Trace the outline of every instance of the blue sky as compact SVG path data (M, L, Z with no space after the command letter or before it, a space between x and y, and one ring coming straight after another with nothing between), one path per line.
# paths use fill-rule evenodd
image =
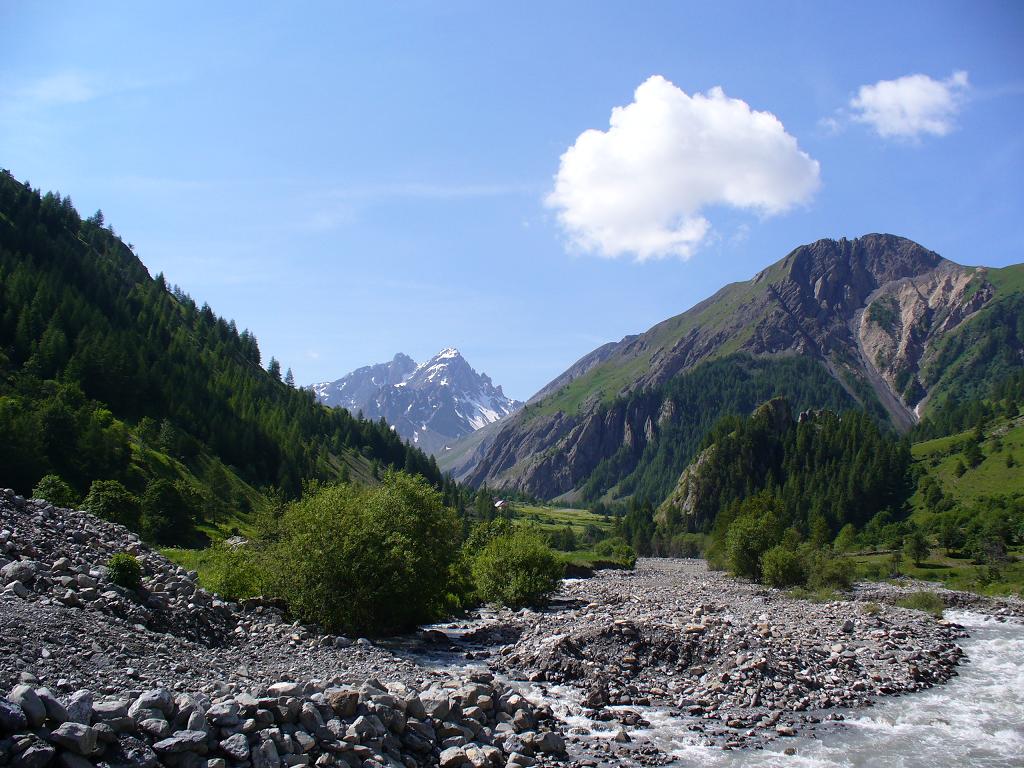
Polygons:
M324 380L403 351L422 361L449 344L523 400L587 351L681 312L730 281L746 279L803 242L882 231L906 235L960 263L998 266L1024 261L1024 3L964 3L439 3L46 3L0 4L0 164L35 186L69 194L84 213L100 209L148 266L257 335L265 358L276 355L301 383ZM615 107L623 125L608 129Z

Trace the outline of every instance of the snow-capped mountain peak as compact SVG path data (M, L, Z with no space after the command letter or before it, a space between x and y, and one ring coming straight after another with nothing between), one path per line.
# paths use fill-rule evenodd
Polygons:
M345 407L352 413L362 412L364 417L376 419L382 416L404 437L429 452L439 452L457 439L518 410L522 404L505 396L500 386L494 386L489 376L477 373L456 348L448 347L418 366L410 357L400 353L391 362L361 368L334 382L313 385L312 389L320 401L328 405Z

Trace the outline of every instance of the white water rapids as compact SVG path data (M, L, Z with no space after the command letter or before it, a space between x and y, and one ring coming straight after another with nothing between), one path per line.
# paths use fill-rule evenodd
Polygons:
M638 710L652 727L629 732L634 740L647 739L677 759L675 765L730 768L740 766L783 766L815 768L936 768L940 766L1004 767L1024 765L1024 625L969 612L947 611L946 617L967 627L971 636L960 643L969 656L951 681L923 692L879 700L874 707L857 710L842 710L846 721L821 724L815 734L777 740L762 750L749 749L729 751L695 744L683 722L656 709L644 708ZM579 717L568 716L572 725L585 725ZM565 703L548 700L557 709L564 709ZM794 755L783 754L788 747L796 750Z
M947 683L919 693L879 699L872 708L833 710L844 715L846 721L820 723L814 732L790 738L779 738L762 749L727 750L701 745L686 727L688 721L656 708L629 707L651 723L649 728L627 730L635 742L648 741L676 759L672 765L717 768L759 767L816 768L939 768L947 766L997 768L1024 767L1024 625L1018 621L1002 621L979 613L949 610L945 617L966 627L971 635L960 642L968 657L958 668L958 675ZM598 738L611 738L618 725L591 721L581 714L578 691L567 686L518 685L532 700L549 704L568 726L585 729ZM791 756L784 753L790 747L796 751ZM469 668L480 666L479 662L465 665Z

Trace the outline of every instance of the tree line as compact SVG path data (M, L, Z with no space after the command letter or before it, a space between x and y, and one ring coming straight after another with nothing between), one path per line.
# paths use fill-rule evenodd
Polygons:
M161 274L152 278L131 249L106 225L101 213L82 219L69 198L56 193L41 194L5 171L0 174L0 435L0 482L27 493L47 474L58 474L82 498L95 480L116 480L140 497L160 473L145 457L151 450L196 469L196 485L206 491L205 471L212 461L255 488L275 489L287 498L298 497L305 482L338 478L343 472L342 454L353 454L381 469L397 468L421 475L439 488L443 479L434 459L405 443L385 422L357 419L344 410L323 408L312 393L283 382L277 360L264 370L256 337L168 284Z

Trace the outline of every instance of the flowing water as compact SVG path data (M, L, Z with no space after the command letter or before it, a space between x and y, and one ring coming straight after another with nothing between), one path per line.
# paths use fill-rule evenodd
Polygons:
M756 766L785 766L795 768L937 768L941 766L1001 767L1024 766L1024 624L965 611L946 611L946 618L966 626L971 636L960 642L969 657L952 681L923 692L879 700L874 707L856 710L841 710L846 721L821 723L813 734L778 739L763 749L727 750L695 744L683 720L669 716L664 710L632 707L651 723L649 728L629 731L634 741L648 740L676 759L674 765L725 768ZM611 738L610 724L593 722L581 716L576 690L561 686L541 687L522 685L532 700L544 701L572 727L585 728L599 738ZM796 750L794 755L783 754L788 747Z
M974 613L948 611L946 617L969 628L971 638L961 641L969 660L959 668L959 675L946 684L919 693L881 700L872 708L845 711L846 721L822 724L815 735L779 739L764 749L728 751L695 745L680 731L679 722L658 711L646 710L643 716L652 723L651 728L633 735L646 737L677 759L679 766L786 766L815 768L840 767L935 768L939 766L1024 766L1024 625ZM783 754L786 748L796 749L793 756Z

